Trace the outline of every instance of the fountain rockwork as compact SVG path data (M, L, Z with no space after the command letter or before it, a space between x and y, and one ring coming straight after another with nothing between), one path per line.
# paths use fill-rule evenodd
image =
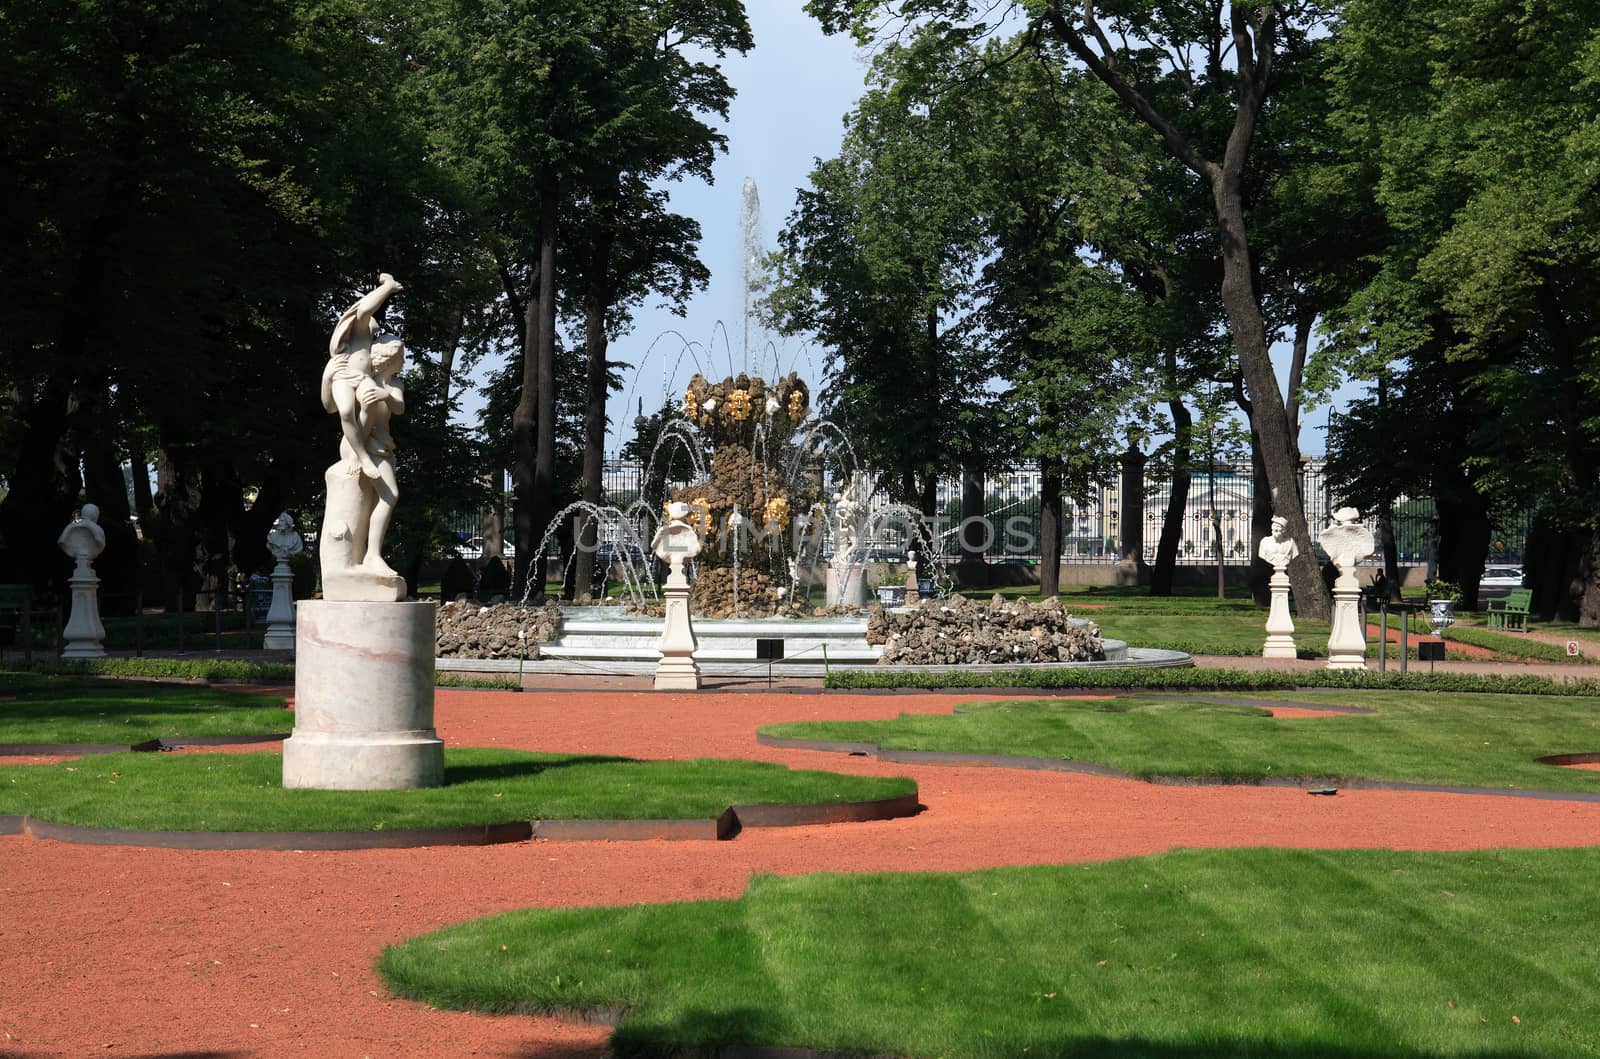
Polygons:
M670 499L690 505L692 521L705 543L696 565L691 606L696 613L764 617L795 608L789 594L794 586L789 563L806 544L791 539L794 514L811 510L821 490L821 470L796 451L795 436L810 412L810 395L805 383L792 373L774 384L744 374L712 384L697 373L687 387L682 412L712 451L707 479L674 490Z

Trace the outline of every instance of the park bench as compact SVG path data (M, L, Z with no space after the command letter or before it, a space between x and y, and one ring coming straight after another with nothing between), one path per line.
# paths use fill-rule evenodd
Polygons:
M1504 599L1489 601L1486 606L1487 624L1489 628L1497 628L1509 631L1526 631L1532 596L1532 590L1524 589L1513 589Z
M20 640L27 661L31 662L32 652L32 628L33 602L31 588L24 584L0 584L0 651L17 646Z

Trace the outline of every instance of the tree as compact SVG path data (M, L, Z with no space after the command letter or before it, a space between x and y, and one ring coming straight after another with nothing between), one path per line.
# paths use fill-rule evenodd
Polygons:
M771 328L785 334L810 333L832 352L825 399L833 417L848 428L865 463L883 474L889 494L933 517L938 478L956 464L981 466L994 448L993 397L985 387L993 371L987 352L971 343L962 321L971 299L981 235L962 157L971 127L962 103L909 99L897 82L899 64L918 60L916 51L890 46L875 61L869 89L850 116L839 157L818 163L779 237L772 287L763 302Z
M1272 92L1276 64L1293 60L1323 19L1314 3L1254 5L1154 0L1119 7L1102 18L1092 1L1080 5L1051 0L997 6L972 0L886 0L864 4L846 0L811 0L807 7L829 32L850 28L868 36L884 25L883 14L909 20L927 19L947 32L969 37L986 34L998 19L1022 13L1034 38L1056 40L1108 86L1210 193L1222 264L1221 294L1276 509L1286 517L1301 554L1289 571L1302 614L1324 617L1329 609L1328 593L1317 575L1298 481L1297 450L1270 355L1270 341L1246 210L1246 185L1258 122ZM1232 112L1224 136L1217 136L1218 114Z
M698 228L663 211L664 199L650 183L687 174L709 175L710 160L723 138L701 120L706 113L725 114L732 92L717 67L696 57L700 50L719 56L751 46L742 4L710 0L649 4L634 0L435 0L421 38L436 105L435 129L439 149L475 194L477 222L503 279L505 307L516 322L522 372L520 396L512 418L516 534L521 543L539 539L556 510L557 322L561 313L583 321L589 365L583 384L588 403L586 492L597 495L604 435L607 329L626 317L617 309L652 290L674 298L704 277L691 251ZM521 594L530 576L542 585L543 569L530 571L531 547L518 550L516 591Z
M348 291L383 266L429 288L424 248L449 243L445 226L430 223L446 211L414 130L396 101L406 67L384 42L388 24L361 0L179 2L48 0L4 12L10 60L0 78L0 137L4 137L7 253L0 260L0 374L10 392L14 476L0 516L7 576L46 581L59 569L52 537L83 490L101 506L109 544L101 569L109 590L125 593L133 587L133 535L121 463L129 459L144 524L164 555L169 591L193 591L197 566L218 587L228 563L253 568L268 526L281 508L316 501L315 467L328 460L327 442L283 428L285 414L311 413L330 320ZM152 497L144 477L153 456L161 489ZM427 332L421 305L412 317L417 335Z
M1600 324L1591 308L1600 292L1600 205L1594 193L1600 134L1592 97L1600 79L1600 31L1589 6L1565 2L1531 5L1485 0L1456 4L1352 0L1345 9L1334 86L1335 120L1354 148L1372 159L1388 242L1380 267L1350 298L1344 316L1347 355L1355 362L1372 349L1405 366L1395 375L1406 391L1449 380L1452 404L1466 409L1453 428L1475 440L1469 447L1441 446L1426 477L1451 486L1439 499L1442 532L1453 506L1465 505L1465 524L1476 528L1491 500L1542 505L1542 552L1563 557L1532 568L1537 606L1600 625L1600 546L1595 515L1600 508L1600 425L1590 412L1600 394ZM1483 550L1458 560L1454 572L1471 600L1483 562Z

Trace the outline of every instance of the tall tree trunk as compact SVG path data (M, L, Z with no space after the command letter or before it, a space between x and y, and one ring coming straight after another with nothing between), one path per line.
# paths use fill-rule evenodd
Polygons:
M80 439L86 501L96 504L100 510L100 524L105 534L106 548L95 564L96 574L101 578L100 595L102 612L115 615L131 614L138 586L138 558L137 539L129 517L131 513L127 484L123 473L120 456L109 432L114 426L101 395L80 401L75 429Z
M602 498L606 430L607 364L608 337L605 328L605 318L611 299L609 282L611 241L608 235L596 239L590 251L585 287L585 330L586 366L584 439L581 496L585 502L598 506ZM575 595L588 595L594 590L595 552L598 546L596 521L592 516L582 515L573 556L574 574L567 582Z
M965 585L981 587L988 583L988 572L985 558L988 528L985 522L986 505L984 468L974 464L967 464L962 467L960 578Z
M1457 584L1462 594L1461 608L1465 610L1477 610L1479 589L1492 530L1487 499L1468 482L1452 496L1436 498L1440 530L1439 558L1441 579Z
M1041 457L1040 528L1040 595L1042 599L1049 599L1059 594L1060 571L1062 547L1063 500L1062 496L1063 476L1057 461Z
M1157 549L1156 560L1151 573L1151 596L1170 597L1173 593L1175 568L1181 539L1191 480L1192 436L1192 415L1179 397L1168 402L1174 426L1170 491Z
M517 548L513 594L517 598L543 599L547 565L544 555L535 560L533 554L550 523L554 493L555 281L559 180L548 166L542 178L539 220L539 258L536 295L528 302L524 315L523 382L519 400L513 412L513 477L516 496L513 519Z
M52 373L34 397L21 400L13 407L14 421L22 425L15 464L8 483L10 490L0 504L0 582L30 584L37 590L63 591L72 565L56 546L56 539L70 518L80 487L75 460L68 433L69 384L67 378Z
M1327 620L1331 613L1331 598L1317 568L1298 478L1297 450L1271 359L1244 222L1241 158L1238 167L1226 164L1212 186L1221 233L1223 267L1222 300L1228 317L1246 390L1252 405L1252 428L1258 437L1273 511L1287 520L1287 528L1300 550L1288 570L1299 614L1311 620Z
M1384 576L1388 586L1388 595L1391 600L1398 602L1403 598L1398 556L1398 548L1393 526L1393 512L1391 504L1380 513L1379 534L1379 541L1384 563Z
M540 216L540 273L536 460L534 479L534 500L533 517L536 532L530 539L536 542L553 520L556 489L555 476L555 421L556 387L555 375L556 339L556 275L558 203L558 187L552 177L544 192ZM547 579L548 555L540 559L535 575L541 588ZM522 540L519 526L519 545Z
M1272 565L1259 558L1260 541L1271 535L1274 514L1270 498L1270 488L1267 478L1258 434L1252 428L1251 437L1252 487L1249 587L1253 600L1259 606L1270 606L1270 579L1273 572Z

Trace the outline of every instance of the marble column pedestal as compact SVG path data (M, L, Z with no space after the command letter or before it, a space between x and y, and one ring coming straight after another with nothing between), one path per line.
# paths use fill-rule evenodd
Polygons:
M1366 635L1360 619L1358 604L1361 592L1354 578L1341 577L1333 589L1334 609L1328 649L1329 658L1326 669L1365 670Z
M431 602L353 602L305 600L297 606L295 727L283 748L284 787L347 790L411 789L443 785L443 743L434 730L435 604Z
M864 607L868 604L867 572L864 563L847 563L842 562L830 563L827 575L825 601L827 606L838 605Z
M1285 571L1279 567L1270 578L1270 608L1266 626L1267 636L1262 653L1264 658L1278 658L1293 659L1297 657L1295 642L1293 638L1294 626L1289 610L1290 581Z
M293 575L287 561L278 561L271 575L272 589L271 601L266 618L267 627L262 647L267 650L294 650L296 645L295 634L295 612L292 589Z
M103 643L106 634L98 609L98 587L100 580L93 572L86 574L78 573L69 579L70 595L70 615L63 632L64 647L62 651L62 658L105 658L106 654Z
M692 628L689 606L689 585L681 574L672 574L663 589L666 601L664 630L659 645L660 657L654 679L654 687L658 690L698 690L700 686L700 672L693 656L698 644Z

